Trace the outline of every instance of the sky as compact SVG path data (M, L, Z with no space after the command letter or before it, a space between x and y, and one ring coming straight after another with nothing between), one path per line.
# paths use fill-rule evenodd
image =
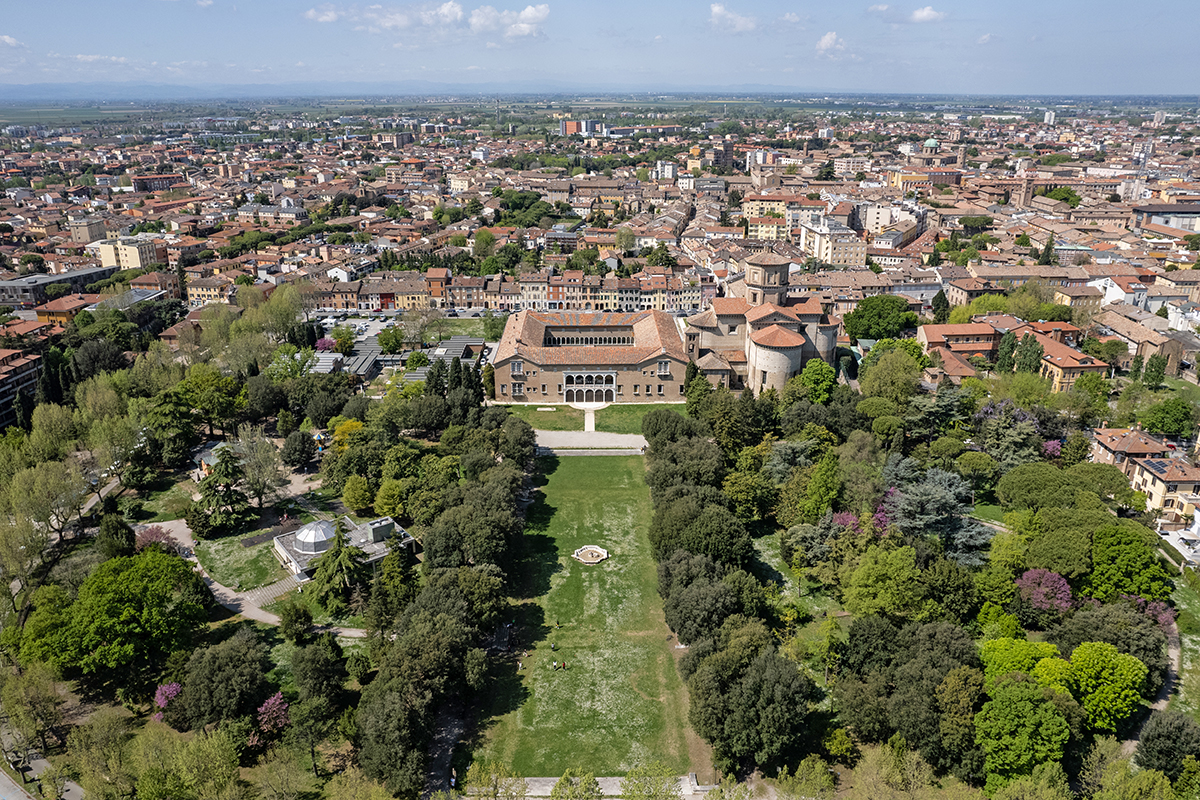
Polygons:
M171 83L191 86L312 82L417 82L479 87L523 85L527 91L626 90L661 92L757 86L803 91L990 94L1196 94L1193 59L1200 24L1194 0L1020 0L922 3L818 2L636 0L519 2L455 0L425 2L285 0L8 0L0 19L0 101L4 84L103 82Z

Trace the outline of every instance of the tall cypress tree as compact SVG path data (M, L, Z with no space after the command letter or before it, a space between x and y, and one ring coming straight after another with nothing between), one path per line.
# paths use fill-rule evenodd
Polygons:
M944 290L939 290L932 300L931 305L934 312L934 316L936 324L945 324L949 317L951 309L948 299L946 297Z
M1014 362L1013 358L1017 345L1017 340L1014 332L1009 331L1004 334L999 345L997 358L995 368L997 372L1005 373L1012 372L1014 368Z

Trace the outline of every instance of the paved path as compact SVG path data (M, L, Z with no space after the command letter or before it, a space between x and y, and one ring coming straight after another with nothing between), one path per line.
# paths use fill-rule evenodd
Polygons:
M527 797L550 797L553 789L559 779L554 777L534 777L525 779ZM715 787L697 784L695 773L679 777L679 788L681 796L685 798L695 798L702 797ZM596 777L603 797L619 797L623 795L621 783L623 779L618 777Z
M1181 665L1181 643L1176 623L1172 622L1167 632L1168 648L1168 659L1167 672L1163 685L1160 689L1153 703L1148 707L1153 711L1163 711L1167 709L1171 696L1175 690ZM1135 753L1142 731L1143 726L1139 726L1133 737L1122 742L1122 753L1128 757Z
M300 585L294 575L273 584L244 592L238 592L215 581L204 569L195 556L195 542L185 520L175 520L159 524L177 544L187 549L190 554L188 560L192 561L217 601L224 607L249 619L276 626L281 623L278 616L264 610L261 606L268 605L281 595L296 589ZM330 630L341 636L349 638L365 638L366 630L331 626L319 626L323 630Z
M535 430L538 445L556 452L563 450L591 450L598 449L627 451L632 450L640 453L647 443L644 437L639 434L622 434L592 431L549 431Z

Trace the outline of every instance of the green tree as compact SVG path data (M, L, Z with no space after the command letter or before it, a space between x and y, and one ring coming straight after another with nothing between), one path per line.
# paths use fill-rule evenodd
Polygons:
M135 543L135 533L120 514L106 514L102 517L99 531L96 538L96 546L106 558L112 558L133 555Z
M1143 384L1152 391L1157 390L1162 387L1165 381L1165 374L1168 363L1166 357L1158 354L1153 354L1147 359L1142 379Z
M899 407L905 407L916 392L921 374L921 366L907 352L896 350L885 355L860 378L860 386L864 395L868 397L880 397L891 401Z
M984 751L988 791L994 791L1017 778L1028 775L1039 765L1061 761L1070 735L1070 727L1063 714L1050 698L1052 693L1021 675L1003 678L990 690L990 698L975 718L976 742Z
M316 455L316 446L310 434L294 430L287 434L280 457L283 463L294 468L299 468L309 463Z
M934 312L934 321L938 324L944 324L948 321L951 309L950 303L946 297L944 290L939 290L932 300L931 305Z
M1047 240L1045 246L1038 257L1037 264L1043 266L1056 264L1057 260L1057 256L1055 252L1053 235L1051 234Z
M1096 730L1115 731L1118 725L1129 716L1140 701L1140 694L1148 673L1147 666L1133 656L1121 653L1112 644L1097 642L1083 643L1073 651L1070 661L1070 675L1071 687L1086 713L1089 726Z
M852 339L871 339L898 338L906 328L915 327L917 322L916 314L910 311L908 301L897 295L881 294L868 297L859 302L855 310L845 317L844 326L847 333Z
M237 529L251 519L250 503L245 493L238 488L244 477L240 456L229 445L217 450L217 462L210 473L200 483L200 499L193 504L187 515L187 521L194 534L202 538L225 535Z
M678 800L681 796L677 774L661 762L648 762L635 765L621 781L621 800Z
M244 486L248 494L254 499L261 510L266 500L278 498L280 489L287 485L287 479L284 473L282 460L279 451L271 440L265 436L261 426L242 424L238 429L236 447L240 452Z
M839 475L839 462L836 452L830 450L817 465L807 485L805 498L801 513L804 521L814 523L833 507L837 499L841 486Z
M1149 407L1140 418L1143 426L1148 432L1189 439L1196 429L1196 411L1194 405L1179 397L1171 397Z
M336 523L336 531L330 548L313 562L314 568L313 578L308 591L332 615L336 616L346 609L352 589L363 581L362 565L366 555L360 550L350 545L343 521L339 518Z
M374 497L371 491L368 480L363 476L353 475L346 479L343 490L342 499L344 505L356 513L362 512L370 508Z
M84 674L106 677L120 676L123 683L128 684L160 663L170 653L187 645L192 633L207 617L206 607L212 596L187 561L156 548L147 548L135 556L110 559L96 568L80 586L78 597L69 609L67 624L61 634L55 659L62 665L80 669Z
M1192 717L1178 711L1156 711L1152 712L1141 731L1134 760L1141 769L1160 771L1176 782L1184 772L1184 758L1190 755L1194 758L1196 753L1200 753L1200 726Z
M1016 335L1013 331L1006 331L1000 341L995 368L998 373L1009 373L1013 371L1015 367L1014 355L1017 349L1018 343Z
M925 592L920 570L915 563L915 550L911 547L902 547L887 551L873 544L862 556L857 567L850 576L844 592L846 608L857 616L876 614L889 616L906 617L914 615L921 605Z
M486 229L479 229L474 236L474 248L473 253L476 258L485 258L492 255L495 245L495 235Z
M1016 349L1014 359L1016 372L1037 374L1041 368L1041 361L1044 354L1044 348L1034 335L1026 333L1022 338Z
M1108 602L1122 595L1136 595L1149 600L1161 600L1169 596L1171 589L1170 579L1157 559L1151 545L1154 534L1144 527L1126 520L1118 524L1104 526L1094 530L1092 538L1092 554L1093 570L1084 587L1085 593L1103 602Z
M825 406L828 402L833 388L836 384L836 374L833 368L820 358L812 358L805 365L799 377L800 383L808 389L808 401Z
M1144 360L1143 355L1139 354L1134 356L1131 362L1128 374L1129 378L1134 381L1138 381L1141 380L1144 364Z

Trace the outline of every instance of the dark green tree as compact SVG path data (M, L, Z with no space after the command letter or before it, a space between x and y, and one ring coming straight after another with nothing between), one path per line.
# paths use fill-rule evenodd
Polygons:
M1147 359L1142 379L1143 384L1152 391L1157 390L1162 387L1165 381L1165 375L1168 362L1166 357L1156 353L1152 355Z
M1018 341L1015 333L1011 330L1005 332L1000 341L995 368L998 373L1009 373L1013 371L1015 367L1014 356L1018 345Z
M948 321L951 309L950 303L946 297L944 290L939 290L932 300L931 303L934 314L934 319L937 324L944 324Z
M1044 354L1044 348L1034 335L1026 333L1022 338L1016 350L1014 358L1016 372L1037 374L1041 368L1041 361Z

